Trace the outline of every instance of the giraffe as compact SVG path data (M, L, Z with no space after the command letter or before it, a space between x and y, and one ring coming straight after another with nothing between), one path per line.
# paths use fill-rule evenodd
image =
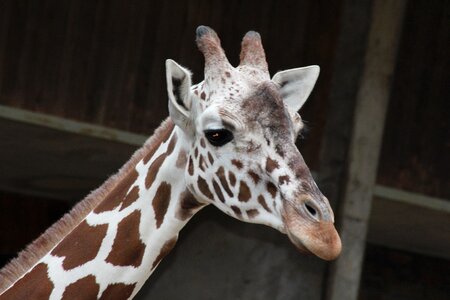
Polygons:
M286 235L300 252L315 254L324 260L332 260L340 254L341 242L334 225L334 216L328 201L319 190L294 143L304 124L297 112L305 102L317 80L319 68L315 66L280 71L270 78L260 35L253 31L247 32L242 41L239 67L233 67L228 61L217 34L208 26L198 26L196 33L196 42L205 59L204 80L196 85L191 84L191 72L170 59L166 60L166 70L169 116L147 141L118 172L90 194L0 271L0 299L132 299L167 253L174 247L180 231L193 215L207 205L212 204L225 213L241 221L268 225Z

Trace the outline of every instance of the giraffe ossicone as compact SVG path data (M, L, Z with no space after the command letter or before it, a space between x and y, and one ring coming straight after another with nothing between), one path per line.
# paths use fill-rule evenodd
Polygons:
M318 77L319 68L315 66L282 71L270 78L261 39L258 33L251 31L243 37L239 66L233 67L228 61L217 34L210 27L200 26L197 30L196 42L205 59L205 79L193 86L190 72L172 60L166 60L166 74L170 117L119 172L75 207L72 211L34 242L15 259L0 271L0 299L20 299L25 295L34 299L71 299L75 294L78 299L132 299L163 258L175 244L180 230L196 212L206 205L212 204L225 213L242 221L267 225L285 233L299 250L329 260L336 258L341 251L341 242L334 225L334 216L328 201L320 192L295 144L296 138L303 126L301 118L297 112L307 99Z

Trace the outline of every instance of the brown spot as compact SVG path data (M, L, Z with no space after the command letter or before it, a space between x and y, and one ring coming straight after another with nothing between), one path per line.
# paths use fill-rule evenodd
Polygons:
M192 217L195 212L196 211L204 205L196 200L196 199L192 194L192 193L187 190L185 192L181 193L179 203L180 203L180 207L177 212L176 217L181 220L184 221Z
M238 197L239 201L244 202L246 202L250 200L251 196L251 192L248 186L245 182L241 181L240 184L239 194Z
M205 161L202 154L201 156L200 154L199 161L199 168L203 171L205 171Z
M203 90L200 96L202 100L205 100L206 96L205 92Z
M194 91L194 94L198 96L198 90L196 88Z
M216 194L221 202L224 203L225 201L223 194L218 183L213 179L213 186Z
M225 73L226 77L230 78L231 76L230 72L226 71Z
M162 247L159 254L158 255L152 265L152 270L156 267L165 256L172 250L176 243L177 239L176 237L175 237L171 239L165 242L165 243Z
M273 198L275 198L275 197L277 193L277 189L275 185L271 182L268 182L266 187L268 192L270 193Z
M255 151L261 148L262 147L258 144L256 144L253 140L249 142L247 146L247 149L246 149L248 153L254 152Z
M231 186L233 186L234 187L236 182L236 178L233 172L229 171L228 175Z
M260 180L260 176L253 171L249 171L248 173L252 179L256 186L256 183L257 185Z
M140 211L136 210L135 211L122 220L118 225L117 232L111 251L106 259L107 262L117 266L132 266L137 267L141 265L142 260L145 250L145 246L140 239L139 231L139 227L141 215Z
M94 275L90 275L80 279L66 287L62 297L63 300L82 299L96 299L99 292L99 286L96 282Z
M206 182L203 178L199 176L198 181L198 187L199 189L208 199L213 200L214 200L214 197L209 188L207 183Z
M163 222L166 213L168 208L171 194L171 185L166 182L162 182L158 188L153 199L152 204L154 210L156 222L156 227L159 228Z
M290 177L287 175L282 175L284 176L279 176L278 181L280 185L287 184L290 182Z
M225 78L221 77L221 80L222 84L225 84L226 82Z
M277 144L275 147L276 153L282 157L283 159L285 155L285 154L281 146L282 145Z
M233 197L233 194L231 190L228 185L228 183L225 177L225 174L224 169L225 168L221 167L217 170L216 174L218 177L220 181L222 186L228 195L229 197Z
M205 148L206 146L204 138L201 138L200 140L200 144L202 148Z
M66 270L72 269L94 259L97 255L103 240L105 238L108 226L109 225L105 224L95 226L91 226L85 221L83 221L58 244L52 252L52 255L65 258L63 262L63 268ZM81 251L78 249L84 249Z
M270 173L275 169L277 169L279 166L278 162L275 160L270 159L272 158L267 158L266 163L266 171Z
M230 207L237 216L240 217L241 215L241 210L236 206L233 205L231 206Z
M235 166L236 166L239 170L243 168L243 165L241 161L234 159L230 162Z
M198 149L199 148L195 147L194 152L194 157L197 158L199 153Z
M187 154L185 150L183 149L182 148L179 152L178 157L176 163L176 167L182 169L184 169L186 165L187 159Z
M125 178L118 182L118 183L108 194L105 198L94 210L95 213L99 213L112 210L121 204L128 192L131 186L134 184L138 177L138 173L135 169L131 169L129 174L126 175Z
M162 131L161 138L162 139L161 143L155 143L152 145L151 146L148 153L144 156L143 161L144 164L147 164L148 162L153 156L156 151L160 146L161 144L166 142L167 140L171 135L172 131L174 127L174 123L171 122L167 128L163 133Z
M189 157L188 171L189 175L193 176L194 172L193 162L192 157Z
M214 161L214 159L210 152L208 152L208 159L211 165L213 165Z
M114 283L116 284L111 284L107 286L107 287L102 294L102 295L99 300L118 299L128 299L131 295L134 289L136 284L132 284Z
M249 209L251 210L247 210L246 212L249 218L251 219L257 216L258 214L259 216L259 211L256 209Z
M39 263L29 272L13 284L13 286L5 291L0 297L2 299L14 300L33 299L49 299L49 298L54 287L53 283L49 280L48 275L48 270L47 265L43 263Z
M154 160L151 165L147 173L147 175L145 181L145 186L148 190L150 188L154 181L156 177L161 166L165 160L166 158L166 153L163 153Z
M127 195L124 200L122 204L121 211L132 204L133 203L139 198L139 188L138 186L134 186L130 192Z
M266 211L270 213L271 211L271 210L267 205L267 204L263 195L260 195L258 198L258 202Z
M172 137L167 148L167 151L166 152L167 156L171 154L173 151L175 147L177 141L177 137L176 133L173 133Z

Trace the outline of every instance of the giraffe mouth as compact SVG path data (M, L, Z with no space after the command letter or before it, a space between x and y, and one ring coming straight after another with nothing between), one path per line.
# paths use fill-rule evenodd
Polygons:
M294 209L294 207L289 204L284 206L284 220L286 232L290 240L301 253L308 254L313 254L324 260L333 260L337 258L341 251L341 241L332 221L312 221L302 216L300 212Z

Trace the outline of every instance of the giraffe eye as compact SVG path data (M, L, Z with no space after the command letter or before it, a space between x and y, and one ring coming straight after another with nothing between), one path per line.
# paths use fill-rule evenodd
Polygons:
M205 130L204 132L206 137L210 143L214 146L222 146L233 140L233 133L230 131L226 129L212 129L210 130Z

